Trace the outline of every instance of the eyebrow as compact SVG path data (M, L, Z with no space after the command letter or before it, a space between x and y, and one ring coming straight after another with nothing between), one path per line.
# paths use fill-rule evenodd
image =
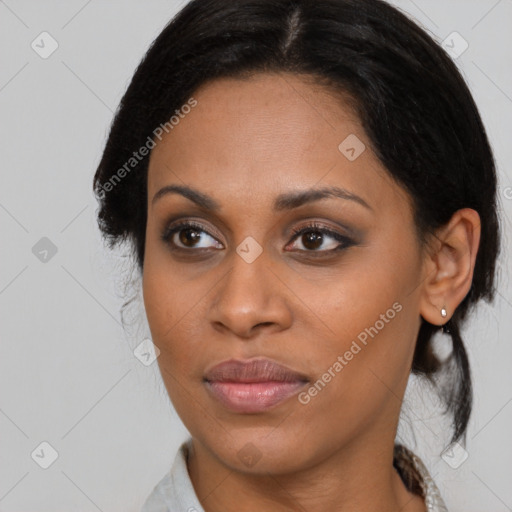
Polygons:
M325 187L284 193L277 196L273 206L274 211L290 210L301 206L308 203L317 201L325 198L336 197L341 199L353 201L373 211L373 208L363 199L357 195L345 189L335 186L327 186ZM221 207L219 203L211 197L188 186L178 185L169 185L160 189L154 196L152 200L152 206L158 200L164 196L170 194L179 194L195 203L199 206L205 209L215 211L220 211Z

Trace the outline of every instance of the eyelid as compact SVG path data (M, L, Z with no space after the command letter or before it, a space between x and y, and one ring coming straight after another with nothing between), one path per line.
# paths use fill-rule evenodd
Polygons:
M216 229L206 226L202 221L196 220L192 217L184 215L173 219L167 222L165 222L162 236L164 237L170 234L174 230L179 231L180 229L184 229L188 227L195 228L199 230L204 232L210 236L214 238L222 244L222 237Z
M162 218L162 223L164 227L164 230L172 224L178 224L190 221L192 223L196 222L202 226L205 226L205 230L219 239L225 239L233 236L233 232L228 224L227 225L222 217L213 212L207 211L199 207L184 208L184 207L174 214L170 214ZM225 236L221 234L225 232Z
M328 236L338 242L338 246L334 249L313 251L314 250L307 251L301 250L301 252L306 252L312 254L331 254L356 243L354 239L351 235L346 235L341 233L337 230L326 225L318 221L314 220L315 221L310 221L301 227L293 228L292 231L292 236L291 243L298 239L303 233L312 232L319 232Z
M338 231L338 229L326 224L321 221L315 220L310 220L301 226L291 229L292 236L296 236L307 230L316 230L327 233L333 235L340 236L344 236L345 238L349 238L349 235L344 235Z

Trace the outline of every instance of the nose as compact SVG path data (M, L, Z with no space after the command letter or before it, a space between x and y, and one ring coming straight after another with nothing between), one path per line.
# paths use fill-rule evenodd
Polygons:
M263 329L277 332L288 328L293 320L289 302L287 298L291 292L277 276L277 274L263 254L250 264L244 261L238 254L234 254L232 266L218 286L209 310L209 320L215 329L225 334L231 333L241 338L248 339L254 337Z

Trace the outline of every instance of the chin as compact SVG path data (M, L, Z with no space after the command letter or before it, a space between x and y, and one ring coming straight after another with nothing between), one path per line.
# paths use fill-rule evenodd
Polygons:
M264 428L250 427L227 430L221 438L216 435L213 439L209 433L196 438L220 461L231 470L244 473L249 473L254 475L285 474L299 471L312 462L313 455L306 448L303 441L306 435L300 435L296 432L290 432L284 429L279 432L279 427L269 426Z

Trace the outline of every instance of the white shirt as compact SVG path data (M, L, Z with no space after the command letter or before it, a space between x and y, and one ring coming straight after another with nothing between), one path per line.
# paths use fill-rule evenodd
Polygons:
M200 503L191 482L187 467L187 457L191 439L187 439L180 447L171 468L154 488L142 507L141 512L205 512ZM419 484L423 491L428 512L448 512L438 489L421 459L409 450L402 447L406 455L401 458L402 464L410 464L421 477Z

